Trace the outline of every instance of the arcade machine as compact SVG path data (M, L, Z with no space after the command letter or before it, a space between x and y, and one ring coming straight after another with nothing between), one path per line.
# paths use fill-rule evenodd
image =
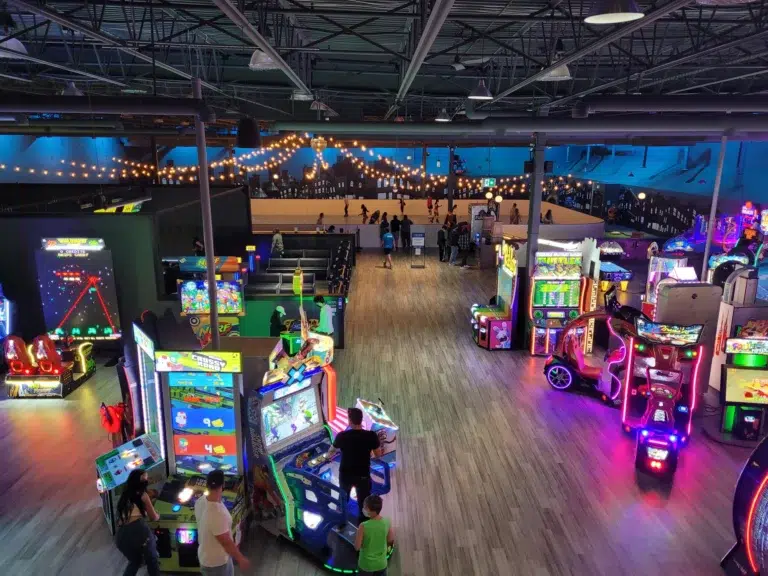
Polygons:
M556 347L563 328L567 322L576 318L590 308L585 308L586 278L582 276L582 253L574 251L563 251L559 252L536 252L528 305L528 313L530 336L530 351L532 355L549 355Z
M621 260L625 255L625 253L623 248L619 242L607 240L601 243L599 249L601 262Z
M63 398L75 390L95 372L96 364L92 357L93 344L89 342L71 343L58 350L50 336L42 335L35 338L32 344L27 346L19 336L9 336L4 341L4 355L8 368L5 378L6 387L9 398Z
M758 321L750 320L738 330L738 337L727 339L725 345L727 357L726 363L722 368L720 398L722 410L721 431L741 440L748 441L756 441L763 435L764 408L768 403L768 321Z
M205 256L174 256L163 258L162 262L166 292L170 294L180 281L205 279L207 267ZM233 256L215 256L214 260L217 280L234 281L241 279L244 274L242 258Z
M154 505L161 518L152 524L156 537L161 570L168 572L200 572L197 555L198 539L194 510L196 500L205 495L207 472L221 469L227 477L222 502L230 512L233 520L232 535L236 544L240 543L246 524L248 505L246 494L241 423L240 391L242 387L241 358L238 352L198 351L164 351L154 350L155 371L161 388L168 471L168 480L162 487Z
M516 245L506 238L498 246L497 273L497 289L496 294L491 305L487 306L475 304L470 307L473 339L477 345L488 350L512 349L512 337L516 323L517 307L516 299L518 278L517 273L517 261L515 255Z
M637 440L636 465L638 469L671 479L677 466L679 447L688 441L692 430L692 416L697 404L699 370L703 355L699 340L703 329L702 325L684 326L651 322L643 318L635 318L636 336L629 338L627 368L625 372L624 395L622 409L622 424L626 432L638 431Z
M608 261L601 262L599 275L600 283L600 288L604 293L613 285L618 284L621 290L625 292L627 290L629 282L633 276L632 272L620 266L614 262Z
M756 576L768 574L768 439L763 439L753 452L744 466L735 488L732 511L732 519L736 542L721 561L720 565L728 576Z
M707 283L713 283L714 275L717 268L729 262L734 262L743 266L748 266L752 264L749 257L745 254L741 253L722 253L710 256L708 261L707 278Z
M100 238L43 238L41 249L35 252L45 326L51 338L55 340L93 341L116 340L121 338L115 283L111 253Z
M210 316L210 306L207 280L179 280L177 290L180 296L181 310L180 315L189 318L189 322L202 348L206 348L211 341ZM221 336L240 336L239 317L246 315L242 280L237 280L217 280L217 308L219 316L219 331Z
M359 398L357 398L355 406L363 412L363 429L374 431L378 436L382 452L379 457L380 460L386 463L391 467L395 467L396 461L397 437L399 428L391 419L386 412L382 401L373 402Z
M0 285L0 344L2 344L7 336L11 334L14 325L12 317L14 312L14 308L11 301L7 298L5 296L3 292L2 285Z
M656 303L657 293L656 288L659 282L669 276L675 268L687 266L687 256L676 254L662 254L660 255L652 255L649 260L649 267L646 285L646 289L641 307L642 313L652 319Z
M248 399L250 457L254 471L254 500L265 502L278 501L272 521L263 523L264 528L301 546L332 571L356 574L357 556L353 544L357 528L348 519L357 517L356 505L350 508L346 492L340 488L338 475L339 455L328 457L333 439L331 424L336 418L336 376L330 364L332 353L315 334L308 333L304 322L304 336L293 334L303 341L297 353L290 355L290 349L281 342L272 364L276 367L265 374L262 386L251 393ZM383 460L372 459L372 494L387 494L390 489L390 468Z
M95 462L97 475L97 489L101 497L102 507L111 534L116 534L118 517L117 506L124 484L132 470L139 468L146 470L151 484L162 482L166 477L165 461L161 455L160 446L147 434L143 434L118 447L98 457Z

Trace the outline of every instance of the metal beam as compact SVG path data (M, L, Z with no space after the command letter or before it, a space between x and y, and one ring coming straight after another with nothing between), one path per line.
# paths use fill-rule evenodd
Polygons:
M296 73L263 36L255 29L244 15L226 0L213 0L216 5L233 23L241 28L246 36L260 49L270 58L276 63L288 78L302 94L310 97L314 97L312 92Z
M558 67L569 64L606 46L658 20L664 16L690 3L690 0L674 0L651 12L641 19L623 26L582 48L554 62L536 73L506 89L486 104L492 104L501 100L506 96L540 79ZM626 80L622 77L622 82Z
M396 96L395 104L389 109L385 117L387 120L397 109L398 103L405 98L411 85L415 79L422 64L433 44L442 27L445 20L454 4L454 0L436 0L413 55L412 59L404 75Z
M61 70L87 78L94 81L110 84L121 87L127 87L125 83L77 69L60 64L55 63L20 52L0 47L0 52L5 54L14 59L22 60L49 67ZM6 75L7 78L17 80L24 82L24 79Z

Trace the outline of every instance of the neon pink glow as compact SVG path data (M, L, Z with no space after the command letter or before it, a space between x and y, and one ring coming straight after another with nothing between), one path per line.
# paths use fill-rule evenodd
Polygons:
M691 385L692 396L691 401L691 408L689 414L689 419L687 429L687 435L690 437L694 410L696 405L697 391L698 374L703 354L703 346L699 346L697 358L694 369Z
M530 350L531 356L535 355L534 350L536 336L536 332L537 328L533 319L532 310L532 303L533 295L535 288L535 279L531 279L531 284L529 298L529 318L532 324L531 335Z
M622 406L622 424L626 423L628 400L629 388L630 380L633 370L632 362L634 338L630 337L628 348L629 349L628 360L626 367L626 374L624 390L624 398Z
M618 364L623 363L627 356L627 348L623 340L614 330L611 324L609 317L606 322L610 333L614 336L618 338L622 343L622 348L623 354L620 360L613 361L608 363L609 367L608 366L609 373L613 379L617 381L619 385L617 391L615 395L611 396L611 400L615 400L621 391L621 380L610 371L610 366L614 364Z

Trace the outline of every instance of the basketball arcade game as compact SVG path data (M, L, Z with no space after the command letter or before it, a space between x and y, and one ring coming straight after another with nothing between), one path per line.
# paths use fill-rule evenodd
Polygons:
M636 336L629 338L627 368L625 372L624 395L622 409L622 424L626 432L637 431L636 468L671 478L677 467L679 448L689 440L692 429L692 416L696 406L698 395L697 385L703 354L699 341L703 325L685 326L654 323L641 318L635 318Z
M472 305L471 310L472 336L477 345L488 350L511 349L513 331L516 324L517 304L516 300L518 276L517 261L515 255L516 246L509 238L504 238L498 247L497 276L497 289L493 304L488 306Z
M318 559L330 570L351 574L357 572L357 554L353 546L356 528L346 520L358 511L350 511L347 495L339 483L339 453L329 459L333 438L330 424L336 419L336 375L331 365L333 348L331 338L307 332L304 321L303 336L296 333L284 333L270 362L271 370L265 374L262 386L251 393L248 402L250 455L255 469L261 471L262 486L254 486L254 498L268 498L277 493L281 502L274 522L264 524L265 529L296 543ZM387 494L390 489L389 465L375 458L372 462L372 494ZM291 347L283 341L289 338L301 338L300 350L291 356Z
M161 570L173 572L199 572L199 564L197 556L198 536L194 510L195 501L206 493L206 474L213 470L222 470L226 477L222 502L232 514L232 539L239 545L246 526L248 504L243 476L245 470L241 426L240 394L242 374L240 353L234 352L192 351L160 351L154 350L155 368L162 394L168 478L154 504L161 520L152 524L156 537Z

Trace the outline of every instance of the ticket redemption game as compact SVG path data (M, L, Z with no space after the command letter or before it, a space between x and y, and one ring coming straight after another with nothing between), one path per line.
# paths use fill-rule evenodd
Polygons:
M756 576L768 574L768 439L763 439L753 452L744 467L737 482L733 498L732 519L736 542L721 561L720 565L728 576Z
M161 519L151 524L156 536L161 570L167 572L200 572L197 555L198 537L194 508L196 500L206 494L206 474L214 469L222 470L226 476L222 501L233 518L232 539L239 545L246 526L248 503L245 486L240 398L241 382L241 355L235 352L201 351L154 351L155 368L162 391L166 451L169 477L153 504Z
M336 378L320 336L310 333L295 355L282 356L287 349L282 344L276 367L265 374L262 386L249 395L248 404L250 458L261 486L254 486L254 492L262 491L267 499L279 495L280 504L273 522L263 524L264 528L301 546L331 570L351 574L357 572L357 555L353 545L357 528L346 520L357 517L357 506L350 506L346 492L340 488L338 470L340 455L327 456L334 440L329 423L335 419L336 403ZM382 460L372 459L372 494L387 494L390 489L390 469Z
M622 424L626 432L637 431L636 468L670 480L676 470L680 446L687 442L692 432L692 415L697 403L699 370L703 355L699 340L703 329L702 325L683 326L651 322L643 318L635 318L636 336L629 338L627 368L625 372L624 395L622 409Z
M513 329L516 323L517 304L516 300L518 276L517 260L515 256L516 245L509 239L505 238L498 246L497 273L497 289L493 304L485 307L474 303L470 309L473 339L477 345L488 350L512 349Z
M722 366L720 397L722 410L721 431L743 441L756 441L763 435L764 409L768 402L768 321L750 321L739 330L737 338L730 338L725 342L726 364Z
M593 308L595 303L590 296L593 287L586 276L582 276L583 254L575 251L562 251L558 252L536 252L528 304L528 317L530 333L530 353L537 356L550 355L555 350L565 324Z
M687 257L679 254L661 254L659 255L652 255L649 260L648 274L646 284L646 288L641 307L642 312L650 318L653 318L657 294L656 288L658 283L662 280L668 277L674 268L687 266Z

